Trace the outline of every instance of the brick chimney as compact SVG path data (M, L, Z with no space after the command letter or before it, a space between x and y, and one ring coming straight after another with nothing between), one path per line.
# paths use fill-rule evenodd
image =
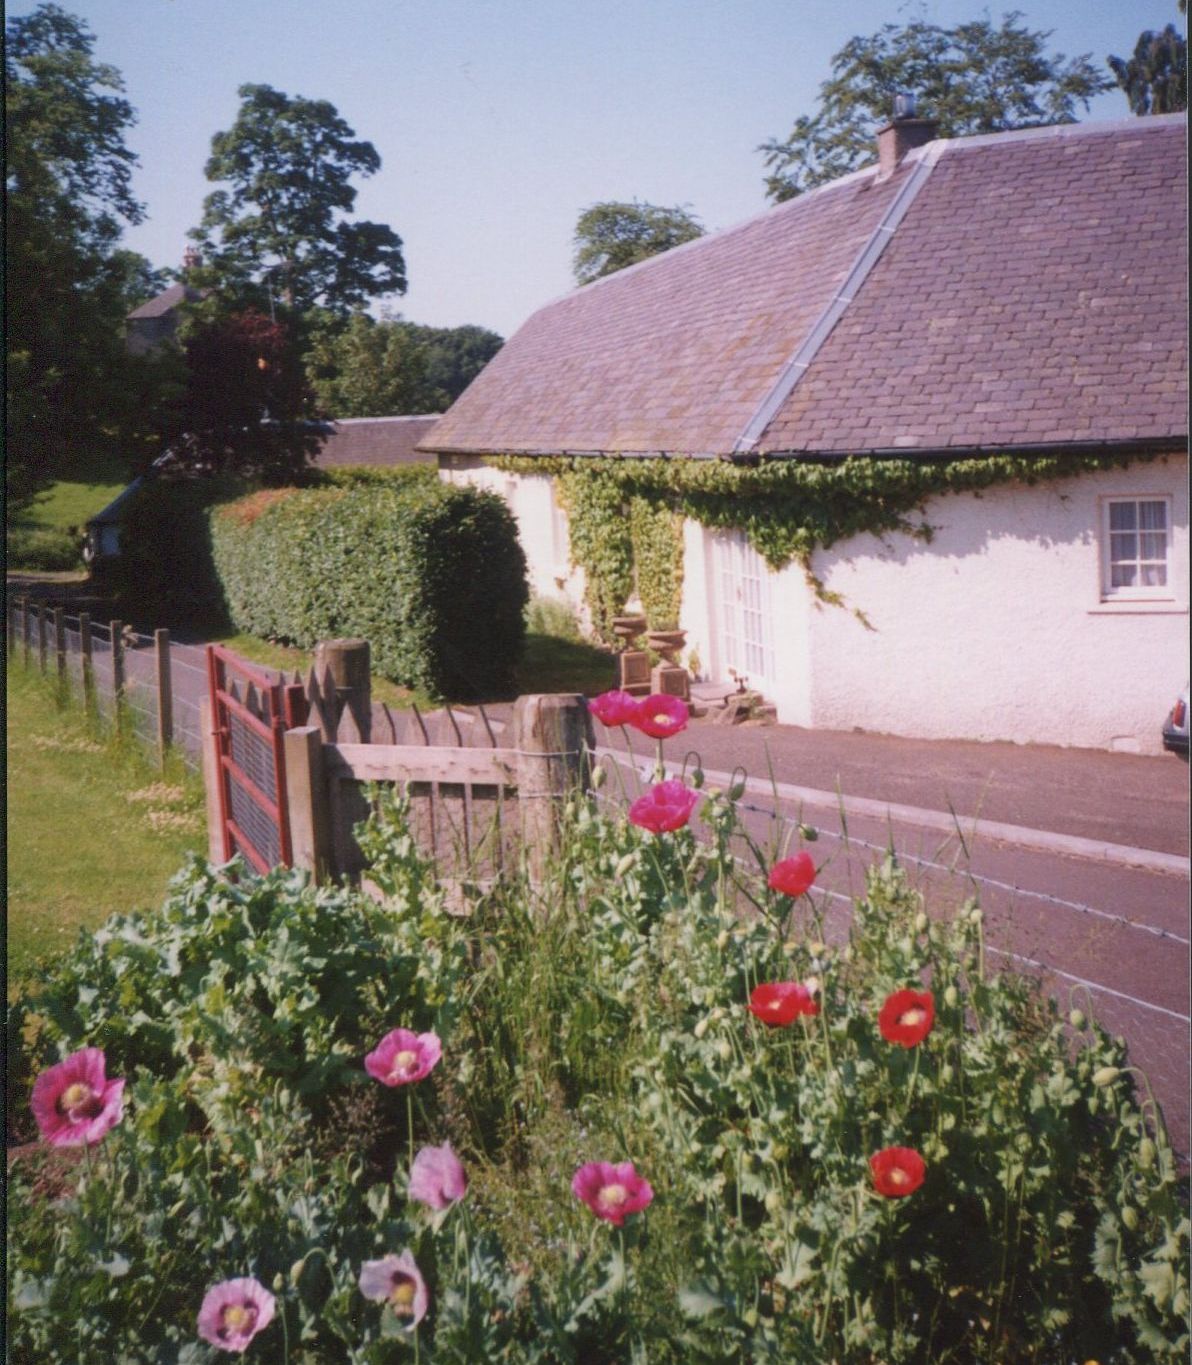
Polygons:
M878 131L879 170L877 180L883 180L892 175L908 152L935 139L938 133L938 124L936 120L916 117L914 96L901 94L895 98L893 115L890 122Z
M189 270L194 269L202 265L202 258L200 252L193 246L187 246L184 251L183 260L183 270Z

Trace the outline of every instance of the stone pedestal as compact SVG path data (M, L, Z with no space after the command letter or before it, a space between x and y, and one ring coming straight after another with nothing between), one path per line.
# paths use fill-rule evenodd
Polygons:
M618 655L618 688L634 696L650 694L651 689L651 677L648 654L644 651L634 650L627 650Z
M676 696L689 703L690 699L690 678L686 669L673 664L663 663L654 667L649 677L652 693Z

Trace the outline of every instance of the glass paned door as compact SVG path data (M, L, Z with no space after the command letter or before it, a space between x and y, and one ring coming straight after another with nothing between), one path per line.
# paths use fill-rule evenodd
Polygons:
M759 554L750 546L741 532L718 534L712 538L712 569L718 630L719 672L727 678L730 669L747 678L751 687L761 690L772 684L775 670L772 645L771 572Z

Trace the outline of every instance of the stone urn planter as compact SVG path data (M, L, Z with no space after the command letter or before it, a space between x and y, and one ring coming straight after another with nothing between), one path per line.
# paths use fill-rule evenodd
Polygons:
M686 643L686 631L681 629L656 629L647 632L647 644L670 666L677 666L677 656Z
M645 615L625 615L613 619L612 626L614 634L620 643L621 649L631 649L635 640L645 631L647 623Z

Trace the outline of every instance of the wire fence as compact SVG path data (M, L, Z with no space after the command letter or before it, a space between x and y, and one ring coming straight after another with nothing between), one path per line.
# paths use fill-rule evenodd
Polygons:
M87 614L67 615L63 608L50 608L21 599L10 599L8 606L8 657L48 676L56 676L62 686L115 731L129 733L164 762L167 753L176 753L192 771L200 768L202 748L200 704L207 691L206 669L198 660L198 651L171 643L166 629L143 635L119 621L92 621Z

